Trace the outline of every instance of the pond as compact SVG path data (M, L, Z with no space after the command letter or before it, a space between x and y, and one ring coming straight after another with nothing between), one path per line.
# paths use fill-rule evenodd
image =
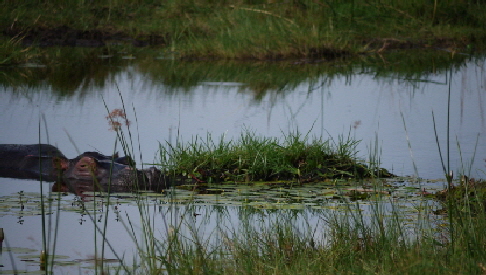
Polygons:
M344 60L337 62L284 61L263 63L233 62L179 62L167 56L105 55L91 50L79 53L71 49L58 49L56 54L61 56L59 64L29 64L4 71L3 90L0 94L0 144L18 143L22 144L47 143L55 145L70 159L85 151L99 151L107 155L114 151L116 136L106 118L112 109L125 108L130 123L131 143L138 163L157 164L159 144L190 141L196 136L205 137L209 133L214 137L235 138L248 129L262 136L277 137L296 131L328 139L351 138L360 140L357 156L365 162L378 155L382 166L398 176L413 176L405 181L395 179L383 185L385 189L373 190L371 199L349 204L349 189L362 187L310 186L302 189L280 190L275 187L227 187L225 195L199 195L196 199L181 189L174 195L170 191L160 194L143 194L143 206L161 238L167 237L173 226L184 223L182 235L215 243L241 230L239 224L252 220L260 229L279 219L292 220L299 232L321 228L313 236L325 243L325 228L322 224L330 212L350 204L367 211L376 211L374 195L384 194L383 210L388 213L396 206L405 209L404 220L416 221L417 209L425 209L438 224L444 220L430 212L440 208L437 202L421 198L417 193L424 188L435 191L444 187L444 174L436 138L437 134L444 164L457 175L464 174L477 178L485 178L486 160L486 77L485 57L471 57L439 52L421 59L415 54L380 57L364 57L360 60ZM108 243L114 247L105 247L105 258L132 257L136 250L133 237L144 232L143 223L138 221L140 206L133 194L116 194L111 196L110 212L105 212L102 196L98 195L84 201L69 193L52 193L52 209L47 210L48 224L52 225L50 244L57 239L56 254L70 259L56 268L64 271L92 266L101 246L95 233L107 217ZM53 184L0 177L1 226L6 234L2 259L3 270L39 270L38 256L41 249L40 185L46 195ZM135 224L132 229L127 225L130 217Z

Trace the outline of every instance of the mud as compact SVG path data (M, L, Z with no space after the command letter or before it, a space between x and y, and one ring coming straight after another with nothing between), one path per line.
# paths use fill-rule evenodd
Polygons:
M48 47L57 46L80 47L87 47L94 48L120 44L127 45L131 45L135 47L156 46L166 46L170 41L170 33L160 34L161 33L140 34L134 37L129 34L114 30L113 28L107 27L102 29L84 30L79 30L66 26L51 27L41 26L24 26L17 22L3 29L3 35L7 37L20 39L23 46L31 46ZM393 50L422 49L437 49L441 50L448 49L466 49L469 42L475 40L470 38L455 40L440 38L434 38L426 41L422 40L418 40L389 38L370 38L361 40L363 47L361 54L372 53L381 53ZM269 53L263 56L259 55L249 55L240 57L239 59L248 60L279 60L288 59L305 58L309 60L322 59L332 60L340 57L352 55L349 51L324 47L317 47L308 49L297 56L286 56L279 54ZM222 57L216 56L210 56L188 55L181 58L185 60L210 60L219 59Z
M42 26L26 27L14 24L4 29L3 35L12 38L19 38L24 46L32 46L47 47L58 46L81 47L103 47L109 44L130 44L135 47L141 47L157 45L165 45L167 42L167 36L163 36L154 34L142 34L136 37L132 37L127 34L109 29L97 30L78 30L65 26L54 27L52 28Z

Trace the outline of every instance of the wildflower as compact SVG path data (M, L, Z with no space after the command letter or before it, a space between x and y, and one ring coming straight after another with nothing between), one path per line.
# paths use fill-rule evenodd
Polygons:
M110 128L110 130L115 131L119 131L123 125L128 126L129 126L131 122L127 119L125 112L121 109L113 109L106 118L109 122Z

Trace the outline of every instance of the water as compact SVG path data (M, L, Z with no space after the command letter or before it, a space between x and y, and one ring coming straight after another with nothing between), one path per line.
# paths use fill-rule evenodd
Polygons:
M436 126L443 155L446 159L448 92L450 88L450 169L461 174L464 165L467 174L473 154L477 153L471 170L470 177L484 177L486 144L486 132L484 60L465 62L459 69L454 68L451 79L448 71L423 76L419 79L409 79L405 76L377 77L374 71L356 67L350 75L334 75L331 80L325 73L312 81L306 80L290 89L272 89L259 93L244 85L249 84L223 81L199 82L189 88L166 86L146 77L138 66L133 65L104 79L104 86L90 86L82 85L72 90L70 95L59 95L59 91L49 85L6 87L0 95L0 128L0 143L36 143L40 141L57 145L66 156L72 158L84 151L98 150L107 155L114 151L115 133L111 131L106 118L108 112L103 103L105 101L109 110L122 107L121 97L124 101L133 136L133 141L136 157L142 152L143 162L157 162L158 142L190 141L196 134L205 137L208 132L214 136L237 137L245 129L250 129L261 135L283 137L282 133L298 130L303 133L335 139L342 134L361 140L358 156L366 160L371 152L370 146L377 140L381 153L382 166L401 176L411 175L428 179L443 178L443 172L434 133L432 110L435 115Z
M160 246L165 247L175 232L188 247L200 242L210 250L220 248L237 238L242 242L246 236L256 236L264 238L274 238L276 228L282 230L289 226L301 239L313 239L317 245L328 245L330 233L329 224L336 221L351 222L363 219L369 227L377 215L383 218L384 224L400 220L402 229L410 239L425 230L446 222L447 217L434 215L432 211L441 208L439 203L424 199L416 194L418 190L408 192L403 188L387 188L390 192L373 194L369 200L348 203L332 197L342 197L331 187L300 187L289 189L266 186L222 186L226 191L218 195L200 194L192 197L190 191L176 190L168 191L167 195L157 193L137 194L111 194L109 207L105 196L85 197L83 202L72 194L51 194L51 202L46 209L46 222L49 234L47 239L51 252L58 256L55 274L93 272L95 255L104 255L105 260L116 266L117 260L122 260L125 266L131 268L134 256L146 250L146 238L149 227ZM5 230L6 240L3 259L5 270L39 270L39 251L42 246L39 194L35 192L34 180L20 188L25 191L2 197L0 219ZM102 254L102 233L106 229L106 248ZM398 218L390 213L400 208ZM44 190L49 190L49 184L44 184ZM105 218L108 222L104 229ZM136 196L140 199L135 203ZM350 189L346 186L343 191Z
M3 90L0 94L0 143L48 143L58 146L67 157L72 158L85 151L97 150L107 155L121 148L114 148L116 137L107 120L108 111L125 106L130 124L135 155L143 160L137 163L156 163L159 143L189 141L197 135L205 137L207 133L227 139L238 137L243 130L249 129L263 136L282 137L284 133L295 131L337 140L340 134L361 140L358 156L366 161L378 143L382 166L400 177L409 175L426 179L438 179L444 176L434 132L432 112L435 116L435 124L445 164L458 174L464 173L477 178L485 178L486 164L486 79L484 58L465 60L448 66L411 73L394 72L395 67L389 66L386 73L377 67L370 67L348 64L344 73L336 63L331 73L327 64L298 67L287 63L275 64L218 64L179 63L172 61L126 60L120 63L98 60L91 70L69 70L69 66L54 67L51 74L44 68L17 68L12 79L26 77L23 82L3 82ZM40 219L37 199L31 193L39 192L39 182L2 178L0 196L4 199L12 199L14 207L0 213L0 226L5 230L9 246L41 250ZM59 213L60 226L56 254L65 255L78 260L84 266L91 266L89 259L94 257L94 238L95 224L100 224L104 217L101 212L93 214L93 220L79 211L74 194L62 196L63 211L53 210L51 220ZM116 240L131 238L122 222L129 216L137 220L138 210L133 203L125 203L110 209L109 224L109 241L114 244L115 251L132 255L134 248L133 241L121 242ZM151 216L157 217L157 227L162 238L168 234L169 225L178 223L177 213L188 211L183 204L178 211L173 206L157 204L157 198L150 201ZM218 223L214 209L203 204L195 210L199 215L192 227L203 228L202 236L210 236ZM297 223L308 221L311 226L317 226L323 217L311 211L311 204L294 210L301 213ZM17 260L10 262L5 251L2 260L6 270L14 268L36 270L39 265ZM227 224L238 227L241 207L230 205L225 208ZM22 193L26 196L32 195L29 215L20 211L19 199ZM447 164L447 123L449 115L450 159ZM407 202L404 207L415 208L421 201ZM427 188L434 186L433 182L422 181L419 186ZM185 235L191 235L191 221L187 220ZM51 183L43 183L44 194L49 192ZM105 258L114 259L115 255L107 249ZM450 90L450 112L448 94Z

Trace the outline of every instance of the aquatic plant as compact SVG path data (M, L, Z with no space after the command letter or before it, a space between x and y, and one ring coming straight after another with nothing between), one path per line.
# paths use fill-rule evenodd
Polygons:
M253 131L245 130L238 139L226 141L224 135L216 142L209 133L204 140L197 136L187 143L180 141L175 145L168 143L159 146L161 162L155 164L160 166L167 175L175 177L183 176L188 178L192 178L199 183L217 183L222 182L245 183L260 181L285 181L301 183L323 181L327 179L343 179L373 177L378 175L386 177L392 175L375 165L370 168L365 164L358 161L355 156L357 141L349 138L345 139L340 138L336 143L320 138L310 139L309 134L303 135L298 132L286 134L282 140L277 138L257 136Z
M168 193L165 211L161 210L162 202L139 193L134 195L139 215L127 216L124 222L137 251L131 262L118 256L121 265L114 271L119 274L222 274L227 273L250 274L321 274L332 273L355 274L421 274L428 273L455 274L480 274L485 272L486 216L485 206L473 210L469 207L475 199L464 193L453 199L447 199L445 206L447 217L435 214L429 198L417 196L412 200L406 200L406 207L390 196L368 197L364 200L331 202L302 207L320 216L319 222L312 224L300 211L292 209L262 209L243 203L238 209L239 229L225 233L218 229L208 235L201 234L195 220L200 219L208 223L212 214L216 215L218 226L222 225L224 220L234 221L225 211L225 207L211 207L202 215L190 192L173 187ZM161 165L169 172L176 167L183 167L188 175L202 167L209 169L228 163L234 165L246 165L248 171L259 171L252 164L266 167L262 171L263 176L273 175L277 171L297 175L310 163L316 165L329 159L322 158L322 152L332 156L332 160L353 159L356 141L344 137L339 138L337 144L297 133L285 134L283 140L258 136L247 130L238 140L226 142L223 136L215 142L209 134L204 141L197 137L190 143L167 144L161 152ZM106 222L101 226L90 216L95 231L103 233L101 242L106 243L107 228L106 223L110 211L115 209L109 200L104 200L102 210ZM127 152L132 152L132 136L125 137L126 133L118 127L115 148L119 142ZM104 263L104 248L97 257L96 273L102 274L109 271ZM376 143L370 149L370 163L379 164L379 151ZM57 264L52 260L46 262L46 273ZM179 191L187 196L181 201L176 195ZM212 243L209 238L218 234L218 242ZM42 236L46 237L47 226L44 222ZM464 186L473 188L470 181L465 181ZM98 204L93 200L93 209L98 209ZM376 190L380 192L383 185L376 185ZM256 175L245 171L250 179ZM283 161L296 165L289 168ZM94 239L95 250L100 240ZM125 105L122 118L126 119ZM225 151L237 153L225 155Z

